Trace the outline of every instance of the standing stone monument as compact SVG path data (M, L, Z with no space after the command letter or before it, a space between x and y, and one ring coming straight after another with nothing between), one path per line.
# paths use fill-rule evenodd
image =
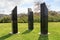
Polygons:
M33 12L31 8L28 8L28 28L29 30L33 30Z
M42 3L41 6L41 34L44 34L42 35L48 34L48 9L45 3Z
M12 14L12 30L13 32L11 33L15 34L18 33L17 21L17 6L13 9Z

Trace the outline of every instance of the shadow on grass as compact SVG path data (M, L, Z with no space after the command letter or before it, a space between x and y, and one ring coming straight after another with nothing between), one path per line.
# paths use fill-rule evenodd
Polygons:
M4 40L10 37L11 36L13 35L11 34L7 34L7 35L0 37L0 40Z
M22 34L26 34L31 32L33 30L27 30L22 33Z
M48 37L48 35L40 35L38 39L39 40L49 40Z

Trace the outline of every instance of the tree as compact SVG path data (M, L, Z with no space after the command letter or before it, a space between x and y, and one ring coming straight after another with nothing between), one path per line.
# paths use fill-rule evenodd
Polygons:
M40 12L40 4L44 2L43 0L38 0L34 2L34 12ZM48 10L50 6L48 3L47 6Z

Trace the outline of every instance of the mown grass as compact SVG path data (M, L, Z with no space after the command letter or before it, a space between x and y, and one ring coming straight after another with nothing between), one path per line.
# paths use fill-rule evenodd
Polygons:
M28 24L26 23L18 23L18 29L20 33L18 34L12 34L12 35L8 33L12 32L12 24L10 23L0 23L0 40L60 40L60 22L49 22L48 29L50 30L48 30L50 34L45 36L42 36L38 34L40 31L40 23L34 23L34 29L32 31L28 31Z

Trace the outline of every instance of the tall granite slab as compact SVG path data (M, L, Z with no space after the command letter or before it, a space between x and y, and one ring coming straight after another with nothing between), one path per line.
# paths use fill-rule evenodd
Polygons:
M28 30L33 30L33 12L31 8L28 8Z
M41 6L41 34L45 34L43 35L48 34L48 9L45 3L42 3Z
M12 14L12 30L13 32L11 33L15 34L18 33L17 21L17 6L13 9Z

